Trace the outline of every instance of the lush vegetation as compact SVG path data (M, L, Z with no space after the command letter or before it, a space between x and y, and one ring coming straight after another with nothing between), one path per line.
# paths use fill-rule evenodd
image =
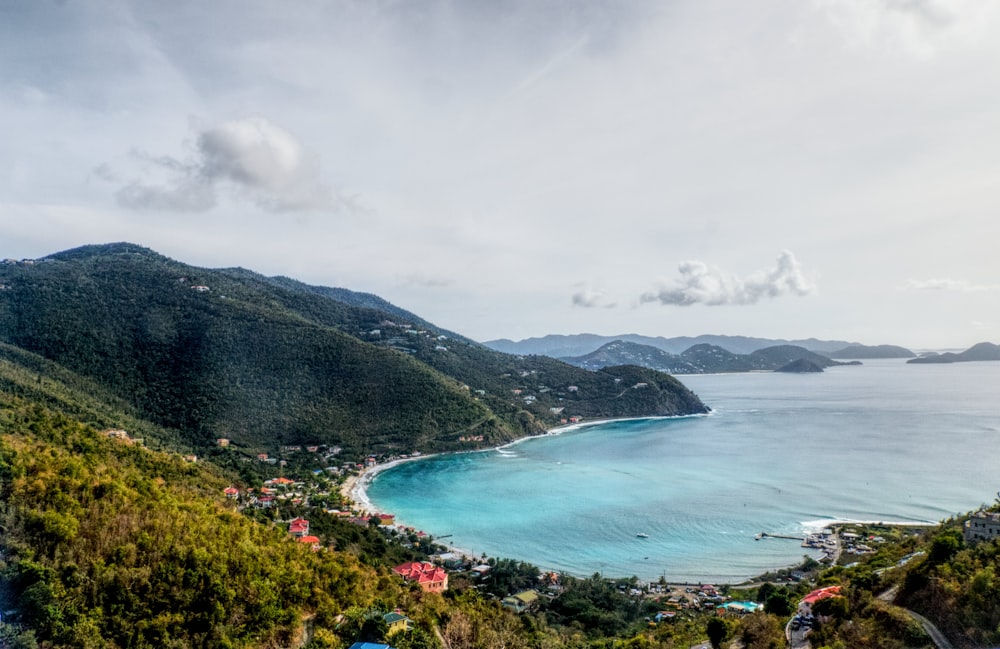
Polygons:
M76 387L137 418L155 423L166 437L179 438L190 447L203 448L222 436L249 448L268 449L284 444L333 443L354 453L434 451L493 445L548 428L566 417L606 417L686 414L706 411L699 399L670 377L647 370L620 367L593 374L547 358L521 358L498 353L419 320L400 321L409 314L373 296L306 285L282 278L270 279L242 269L210 270L184 265L133 244L115 244L74 249L31 263L0 264L0 341L9 353L29 352L38 358L31 361L42 379L54 372L73 373ZM651 390L629 393L627 386L645 382Z
M741 617L684 609L663 617L664 599L632 580L554 576L515 559L489 559L489 577L457 574L444 597L404 585L388 568L436 550L432 540L346 520L291 501L269 510L239 509L220 495L227 484L257 484L274 466L247 461L247 447L273 449L285 444L340 444L344 456L491 445L568 419L701 412L705 406L671 377L629 365L588 372L545 357L503 355L438 329L374 297L266 278L241 269L210 271L186 266L124 243L69 251L37 263L0 265L0 595L0 647L345 647L358 640L388 641L383 615L399 608L413 621L413 629L390 638L396 649L677 649L707 638L719 646L782 647L785 626L802 596L816 586L841 585L841 595L817 602L812 647L830 649L905 649L931 646L928 635L911 612L927 616L960 648L1000 645L1000 543L965 544L958 519L919 534L879 530L889 541L857 563L821 570L810 583L766 583L732 596L760 601L765 611ZM307 513L324 550L291 541L282 521ZM543 592L532 610L517 616L500 605L500 600L523 589ZM306 473L322 469L322 455L304 454L279 470ZM112 427L147 440L144 447L100 433ZM244 448L213 448L215 437L230 437ZM184 461L180 455L196 449L203 462ZM325 506L340 506L339 496L327 494Z

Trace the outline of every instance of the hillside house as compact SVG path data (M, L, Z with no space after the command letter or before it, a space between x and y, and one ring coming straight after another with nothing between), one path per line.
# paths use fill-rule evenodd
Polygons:
M832 597L837 597L841 596L841 587L839 586L831 586L814 590L804 597L800 604L800 609L807 609L811 611L812 607L816 602Z
M294 536L301 537L307 536L309 531L309 521L301 517L292 520L289 525L289 533Z
M236 488L231 486L224 489L224 493L225 497L230 499L234 499L238 498L239 494L239 490Z
M1000 537L1000 513L980 511L975 513L965 522L963 532L964 538L967 543L974 543L986 540L992 540Z
M322 546L320 540L317 536L308 535L304 536L296 537L296 542L310 545L310 547L313 552L317 552L321 550Z
M507 597L502 600L503 606L512 610L517 613L521 613L532 609L538 604L539 596L537 592L532 590L526 590Z
M385 635L387 637L399 632L410 631L413 627L413 622L408 618L397 611L383 615L383 620L386 624L387 629Z
M392 570L406 581L415 583L426 592L444 592L448 586L448 574L444 569L429 562L411 562L395 566Z

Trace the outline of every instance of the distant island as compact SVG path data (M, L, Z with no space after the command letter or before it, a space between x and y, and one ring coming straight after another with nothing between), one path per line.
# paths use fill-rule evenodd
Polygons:
M906 363L921 364L939 364L980 361L1000 361L1000 346L987 342L977 344L962 352L958 353L947 352L939 354L931 353L911 359Z
M842 365L858 365L858 361L846 362L838 361L796 345L775 345L756 350L748 354L738 354L719 346L704 343L695 345L678 354L673 354L652 346L619 340L605 344L594 352L581 356L559 358L564 362L590 370L599 370L605 367L621 365L635 365L673 374L694 374L760 371L804 371L801 365L792 365L792 369L784 369L791 364L801 361L820 371L827 367Z
M619 348L638 357L647 356L649 363L644 366L677 373L691 373L666 369L672 367L683 368L684 364L677 364L677 357L694 348L719 348L730 354L747 355L769 348L788 346L802 348L830 359L859 359L912 358L917 355L907 348L894 345L867 345L834 340L821 340L814 338L792 340L708 334L693 337L687 336L666 338L629 334L606 336L585 333L569 335L550 335L516 341L502 339L483 342L486 347L506 353L522 355L540 355L563 359L583 357L600 352L607 355Z
M822 372L825 370L816 363L804 358L800 358L789 363L775 370L776 372L793 373L817 373Z
M860 345L852 345L828 354L831 359L877 359L900 358L912 358L916 356L914 352L906 348L893 345L876 345L872 346Z

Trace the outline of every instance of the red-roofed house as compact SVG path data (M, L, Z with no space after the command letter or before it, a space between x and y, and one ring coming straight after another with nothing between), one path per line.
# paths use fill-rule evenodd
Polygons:
M836 597L841 595L841 586L831 586L815 590L810 593L802 600L802 604L806 605L810 607L818 601L832 597Z
M239 495L239 490L234 487L228 487L224 490L224 494L227 498L231 498L236 499Z
M444 569L428 562L409 562L393 568L393 572L402 576L406 581L415 582L426 592L442 592L448 589L448 575Z
M309 521L300 517L291 521L289 527L289 533L294 536L301 537L308 535L309 529Z
M322 547L320 543L320 539L318 537L310 535L297 537L296 541L300 543L311 544L311 548L314 552L319 551Z

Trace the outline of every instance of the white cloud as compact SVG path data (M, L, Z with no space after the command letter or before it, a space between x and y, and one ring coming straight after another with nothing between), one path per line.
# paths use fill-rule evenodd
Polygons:
M659 302L664 305L688 306L701 303L709 306L754 304L763 299L791 295L803 296L815 292L815 285L802 273L799 263L790 251L783 251L778 258L776 266L770 269L758 271L744 278L729 274L718 268L699 261L684 261L678 267L680 277L671 284L662 286L656 291L644 293L640 298L641 303Z
M996 285L987 285L975 284L966 280L959 280L943 278L931 278L933 279L919 280L911 279L907 283L905 288L909 290L922 291L944 291L964 293L968 293L999 290L1000 286Z
M571 300L573 306L587 308L613 308L617 306L616 302L607 300L604 291L590 288L585 288L573 294Z
M336 196L320 178L318 156L308 150L289 132L260 117L227 122L203 131L198 135L191 158L186 160L134 151L132 157L139 165L142 176L131 180L118 190L116 197L121 205L134 209L151 209L173 211L206 211L216 206L219 192L226 190L269 211L332 211L351 203ZM98 176L112 181L121 174L105 164L94 170Z

